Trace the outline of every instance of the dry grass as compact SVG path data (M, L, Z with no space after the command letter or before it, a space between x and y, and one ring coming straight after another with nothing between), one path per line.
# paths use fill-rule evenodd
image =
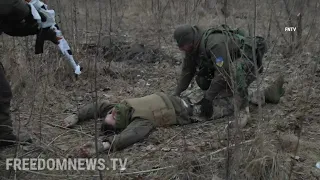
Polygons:
M186 1L158 0L114 0L103 2L101 7L102 21L99 20L99 1L62 1L58 0L49 2L57 11L64 34L72 45L76 59L84 68L83 74L76 80L64 59L58 53L56 48L48 42L45 53L41 56L33 55L33 37L25 38L14 38L2 36L1 57L12 85L14 96L12 104L12 113L16 127L21 121L21 128L30 132L35 141L28 149L19 149L17 157L62 158L73 152L75 147L84 143L94 137L94 121L82 123L74 129L61 128L63 118L72 113L77 112L78 108L93 101L93 81L94 73L98 74L97 81L98 98L114 102L130 97L139 97L158 91L170 92L174 89L179 72L182 57L175 45L172 36L173 28L180 23L198 24L205 27L222 23L226 20L229 25L248 29L252 24L251 1L227 1L229 17L225 19L221 11L224 2L214 1L213 5L203 0ZM258 7L256 34L268 37L270 51L265 59L266 73L263 77L267 79L280 72L285 73L286 85L286 93L278 105L266 105L262 107L263 119L260 119L257 111L252 112L253 117L249 125L240 131L242 141L255 140L250 143L219 151L228 145L224 122L208 122L189 125L183 127L161 128L151 134L144 142L138 143L122 151L101 155L105 158L116 157L129 157L127 171L123 174L114 171L103 172L104 179L213 179L217 176L225 180L226 175L226 163L227 151L231 155L230 178L235 179L288 179L292 167L291 179L315 179L320 177L314 166L320 157L319 150L320 139L318 118L320 109L319 103L318 71L310 71L319 60L319 25L315 19L320 14L316 9L319 5L317 1L307 1L302 20L302 49L288 51L291 35L283 30L289 24L283 1L265 1L259 0ZM97 177L97 172L83 171L42 171L34 172L20 171L8 179L89 179ZM102 44L106 47L100 49L97 57L95 46L90 48L85 44L97 42L99 25L102 25ZM287 134L297 134L302 121L303 125L300 144L297 155L295 151L296 138L282 139ZM132 55L130 48L135 43L144 44L147 49L145 54ZM15 147L2 150L0 158L3 168L6 157L13 157ZM299 9L290 1L289 7L294 18L299 13ZM230 145L239 139L237 132L231 131ZM94 72L94 58L104 57L97 59L98 69ZM235 161L239 163L239 167L233 167ZM9 177L6 171L2 178ZM224 119L226 123L234 117ZM310 100L304 101L307 94ZM108 45L111 36L112 45ZM112 14L110 10L110 1L112 6ZM310 94L305 93L311 88ZM301 113L303 121L299 120ZM207 156L216 151L220 152Z

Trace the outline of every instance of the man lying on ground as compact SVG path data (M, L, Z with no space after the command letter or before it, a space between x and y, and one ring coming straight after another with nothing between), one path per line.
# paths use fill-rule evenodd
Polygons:
M105 101L99 102L97 105L97 118L105 118L102 123L101 128L101 136L98 143L98 148L99 152L105 151L110 149L114 151L123 149L147 137L152 130L158 127L166 127L176 125L184 125L193 123L199 121L199 116L201 113L199 110L201 105L195 104L191 104L189 100L175 96L168 95L161 92L138 98L126 99L117 104L111 104ZM213 107L214 115L210 120L218 119L225 116L229 116L233 114L233 103L232 96L223 96L220 98L215 100ZM67 127L71 127L79 122L89 120L94 118L94 103L87 105L80 109L78 114L67 117L64 121ZM94 141L91 141L80 148L77 156L84 157L91 157L95 152ZM276 89L282 89L283 82L283 78L279 78L270 86L268 91L272 91L275 96L278 96L280 92ZM266 99L271 98L270 96L265 96Z

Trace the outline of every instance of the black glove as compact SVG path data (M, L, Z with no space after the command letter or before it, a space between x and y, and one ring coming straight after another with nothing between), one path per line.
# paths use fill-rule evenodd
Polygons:
M201 109L201 116L204 116L208 118L211 118L213 114L213 106L212 101L209 100L205 98L203 98L198 104L202 105L201 106L200 111Z

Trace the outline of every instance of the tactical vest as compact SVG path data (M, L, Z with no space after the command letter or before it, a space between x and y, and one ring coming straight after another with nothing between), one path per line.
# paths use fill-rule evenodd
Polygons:
M250 37L246 34L244 30L238 28L236 29L232 29L228 26L223 24L219 27L215 28L211 28L205 31L202 37L200 48L205 49L206 51L201 55L204 56L200 59L203 61L203 66L209 67L210 69L211 65L209 59L210 61L210 52L207 52L207 51L206 44L207 46L208 37L212 34L217 33L221 33L226 35L231 38L234 38L238 43L239 41L240 54L241 58L243 56L247 59L253 61L253 55L252 50L253 42L252 37ZM262 64L262 59L261 55L263 56L266 51L266 44L264 38L260 37L261 36L257 36L255 37L256 41L256 46L257 64L258 68L261 68Z
M154 122L155 126L160 127L176 124L176 115L174 107L172 103L166 94L162 93L157 93L143 97L139 98L126 99L126 100L122 101L134 109L134 111L131 117L131 119L137 118L137 117L149 120L153 122Z
M239 47L242 47L242 45L246 36L245 32L243 30L239 29L230 29L229 26L225 25L222 25L216 28L211 28L205 31L202 37L201 44L202 45L200 45L202 49L208 50L210 50L206 47L209 36L216 33L225 34L228 38L232 38L236 40L236 42L240 42ZM204 59L210 59L210 52L205 51L203 54Z

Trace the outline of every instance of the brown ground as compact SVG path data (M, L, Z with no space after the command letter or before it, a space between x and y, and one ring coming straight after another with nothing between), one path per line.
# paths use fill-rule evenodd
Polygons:
M123 1L112 1L112 46L108 45L110 14L109 2L90 1L87 5L88 9L87 28L86 27L86 1L52 1L51 5L55 7L60 17L65 35L73 47L76 58L85 69L83 73L78 79L74 78L64 59L58 55L54 46L48 43L45 54L41 56L33 55L33 39L28 37L29 45L25 43L26 39L3 36L1 56L11 81L14 94L12 105L12 115L16 126L28 131L34 139L34 143L26 148L19 147L15 154L16 147L1 150L0 158L2 167L5 167L5 158L14 156L23 157L62 158L73 152L74 148L92 139L94 135L94 121L82 123L73 129L62 129L62 120L82 106L93 101L94 93L94 62L97 61L97 82L96 86L99 99L104 99L114 102L130 97L137 97L150 94L157 91L173 92L179 74L182 56L173 42L172 33L175 25L185 22L202 25L206 27L225 22L219 1L216 7L201 1L189 1L185 3L178 1L160 1L159 7L157 1L137 0L128 2ZM257 106L252 108L252 121L237 133L231 130L230 135L230 145L244 140L244 145L229 149L229 156L223 148L227 146L228 140L225 125L232 117L213 122L198 123L181 127L161 128L155 131L145 140L119 152L100 155L105 158L116 157L128 158L127 170L123 172L115 171L102 172L104 179L215 179L216 176L225 179L227 170L234 179L289 179L289 173L292 179L320 179L320 170L315 168L316 162L320 160L319 105L319 72L317 65L319 58L319 24L314 24L314 19L319 13L316 1L304 2L303 39L302 48L290 54L281 32L289 42L290 33L283 30L288 24L283 2L258 1L257 27L256 34L267 37L270 44L269 51L265 59L266 79L281 73L285 76L285 94L278 105L266 104L259 115ZM16 171L16 179L97 179L97 172L89 171L40 171L34 172ZM252 21L253 6L251 1L229 1L229 15L227 19L228 24L246 29ZM101 44L105 48L100 48L98 56L95 45L87 45L97 42L100 22L99 7L101 7L102 27ZM298 133L301 129L301 137L297 154L294 156ZM140 51L138 43L145 46L145 53L134 53L133 46ZM64 5L77 2L72 8L67 10ZM291 13L296 15L299 11L297 5ZM230 158L229 169L226 164L226 157ZM8 172L4 172L1 178L8 178ZM73 12L77 12L77 17L75 21ZM9 179L15 178L13 171ZM268 32L270 21L272 26Z

